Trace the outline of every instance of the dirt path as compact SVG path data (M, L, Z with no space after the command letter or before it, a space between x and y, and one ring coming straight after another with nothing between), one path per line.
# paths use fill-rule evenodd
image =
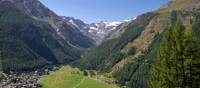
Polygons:
M72 88L77 88L85 81L87 77L91 79L92 79L91 75L89 70L84 70L86 71L88 76L83 78L80 82L80 84L79 82L76 86L75 84L75 87Z
M78 88L86 79L86 77L85 77L80 81L81 82L76 85L74 85L76 86L72 88Z

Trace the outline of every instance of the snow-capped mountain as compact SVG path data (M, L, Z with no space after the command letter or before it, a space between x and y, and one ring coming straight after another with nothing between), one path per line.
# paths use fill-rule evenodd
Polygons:
M110 22L102 21L98 23L95 23L87 24L82 21L78 19L76 19L72 17L66 17L62 16L62 19L65 20L66 23L73 25L73 27L75 27L80 30L83 34L89 37L95 41L96 41L97 44L101 43L105 38L108 38L106 37L113 34L111 33L113 33L118 30L122 29L122 27L123 27L136 18L122 21L114 21Z

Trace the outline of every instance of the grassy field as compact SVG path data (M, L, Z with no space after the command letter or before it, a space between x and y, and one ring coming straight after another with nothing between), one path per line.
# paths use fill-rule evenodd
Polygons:
M40 82L42 86L42 88L119 88L119 87L101 82L96 81L83 75L83 72L76 68L72 68L69 66L65 66L63 67L59 70L55 72L53 72L49 75L46 75L41 78Z

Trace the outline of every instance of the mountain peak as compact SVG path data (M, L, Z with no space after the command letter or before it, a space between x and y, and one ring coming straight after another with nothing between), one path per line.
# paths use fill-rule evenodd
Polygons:
M101 43L104 39L106 37L112 32L116 31L122 28L119 26L123 26L126 25L133 20L137 19L135 18L119 21L112 21L110 22L106 21L102 21L95 23L87 24L82 21L78 19L76 19L73 17L68 17L62 16L61 18L65 20L66 23L70 24L74 27L78 29L85 35L91 38L97 42L97 43Z

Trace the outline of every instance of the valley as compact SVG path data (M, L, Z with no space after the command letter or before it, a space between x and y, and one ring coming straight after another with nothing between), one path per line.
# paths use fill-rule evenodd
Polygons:
M152 11L144 13L126 20L116 21L103 21L90 23L86 23L83 21L74 17L60 16L51 10L38 0L0 0L0 88L199 88L200 86L200 5L200 0L173 0Z
M108 84L104 82L92 79L89 72L83 73L85 72L81 71L77 68L73 68L69 66L64 66L59 69L59 70L54 72L50 72L50 75L46 75L42 77L40 81L41 83L42 88L67 88L65 87L70 88L95 88L93 87L98 88L120 88L113 84Z

